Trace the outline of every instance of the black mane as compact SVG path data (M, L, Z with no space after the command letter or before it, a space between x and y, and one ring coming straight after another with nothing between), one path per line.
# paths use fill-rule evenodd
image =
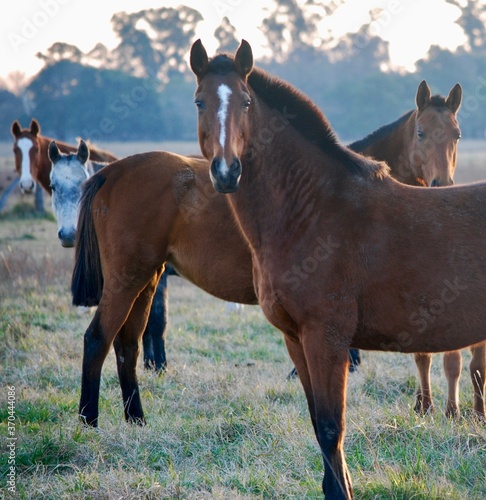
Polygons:
M290 125L307 140L318 147L327 154L330 154L342 162L354 173L364 177L382 177L388 170L385 164L369 160L355 154L340 143L332 129L327 119L317 106L304 94L288 83L274 76L270 75L260 68L254 68L248 78L248 84L255 93L270 109L278 111L288 117ZM220 54L209 60L208 72L219 74L225 74L231 71L236 71L233 57L226 54Z

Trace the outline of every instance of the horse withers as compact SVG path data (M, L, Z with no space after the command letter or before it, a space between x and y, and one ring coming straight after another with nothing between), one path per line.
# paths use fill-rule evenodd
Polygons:
M438 352L454 350L485 341L486 259L482 234L486 233L486 220L482 214L486 201L486 184L435 189L407 186L390 177L387 165L353 152L339 142L325 117L310 100L289 84L254 67L251 46L243 40L234 57L219 54L210 60L200 40L192 45L190 61L198 82L194 100L198 109L198 135L202 153L209 161L209 175L216 191L224 194L252 250L255 288L261 308L269 321L283 332L286 346L299 374L324 462L323 493L334 500L353 499L353 489L343 450L349 348L405 352ZM259 142L260 133L272 130L271 141ZM426 311L434 321L419 321L421 312ZM309 271L302 274L304 264Z

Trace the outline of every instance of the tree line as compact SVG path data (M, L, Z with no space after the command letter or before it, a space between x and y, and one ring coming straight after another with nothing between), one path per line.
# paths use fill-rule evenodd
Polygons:
M136 13L116 13L112 19L112 26L121 43L111 52L100 43L87 53L72 45L60 42L54 44L44 53L36 54L44 63L43 69L26 85L12 92L0 86L0 115L5 126L0 128L0 140L10 140L10 125L15 118L27 126L33 116L40 121L44 134L71 142L80 136L94 142L184 140L196 140L196 115L193 104L195 80L186 63L186 57L195 38L196 29L203 16L196 10L183 6L176 8L147 9ZM463 3L459 0L448 0L462 10L457 22L467 35L467 42L453 53L434 45L423 60L418 61L416 73L404 73L391 70L388 43L374 34L373 23L379 22L381 11L375 11L371 20L355 33L348 33L337 41L319 33L319 22L337 8L340 2L332 2L328 5L312 0L307 0L304 7L298 0L282 0L261 24L271 55L256 61L260 67L290 82L309 96L324 112L339 136L344 140L357 139L392 121L413 107L417 85L425 78L434 93L446 94L457 81L462 84L464 95L459 117L463 138L484 138L486 134L486 30L484 22L486 8L480 0ZM235 30L226 17L214 33L221 51L233 52L238 45Z

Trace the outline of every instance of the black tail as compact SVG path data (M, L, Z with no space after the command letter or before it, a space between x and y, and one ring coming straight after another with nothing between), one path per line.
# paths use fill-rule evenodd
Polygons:
M99 304L103 288L103 279L98 240L95 230L92 214L92 204L95 195L104 183L106 179L101 173L93 176L85 183L80 203L80 210L76 237L75 252L75 264L72 277L71 289L73 298L73 305L78 306L94 306Z

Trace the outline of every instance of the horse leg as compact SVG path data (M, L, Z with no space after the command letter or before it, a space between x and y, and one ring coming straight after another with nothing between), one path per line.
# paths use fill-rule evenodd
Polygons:
M484 420L486 415L485 408L485 403L484 399L485 395L486 373L486 342L481 343L471 347L472 358L470 364L470 373L474 390L474 411L479 419Z
M144 332L142 339L144 360L144 368L148 370L155 369L155 359L152 335L151 337L149 326L150 322L150 318L152 315L152 308L151 310L148 323L147 322L147 327ZM153 307L155 306L156 298L154 297Z
M447 417L456 418L460 416L459 405L459 383L462 367L462 356L459 350L453 351L445 352L443 356L443 365L448 384L448 395L445 413Z
M284 337L287 349L291 358L294 363L294 368L287 378L290 378L292 373L295 372L295 378L299 378L303 387L306 397L311 420L318 442L319 440L316 424L315 414L315 410L311 385L310 378L304 353L300 342L294 340L286 335ZM297 369L299 374L297 376Z
M435 410L433 405L430 378L430 369L432 361L432 355L428 353L415 353L414 356L416 365L418 369L420 386L417 392L416 403L414 408L415 412L422 414L431 413Z
M351 348L349 350L349 372L352 373L356 371L358 367L361 363L361 357L359 349ZM295 366L289 373L286 378L290 380L298 378L298 374Z
M329 498L340 500L348 500L353 498L351 478L346 464L343 447L345 427L345 420L346 388L349 358L348 349L342 345L339 341L335 342L318 334L319 330L303 327L301 333L301 345L291 341L287 341L287 347L295 364L305 391L313 424L322 453L324 464L323 492Z
M103 296L96 312L84 336L84 346L82 370L81 395L79 409L79 415L82 421L87 425L95 427L98 425L98 410L101 373L103 364L115 337L125 321L137 294L137 290L130 294L117 294L116 299L109 298L108 294Z
M359 349L356 349L353 348L349 349L349 356L350 360L349 371L351 372L355 372L360 364L361 364L361 358Z
M151 304L160 275L158 272L142 291L135 301L129 315L114 341L118 373L123 398L125 417L128 422L144 425L145 421L141 402L136 369L137 362L140 351L140 341L147 322L150 311Z
M155 292L147 324L143 336L144 358L144 367L147 369L152 369L159 373L165 371L167 365L165 347L165 336L167 324L168 297L167 284L167 271L164 271Z

